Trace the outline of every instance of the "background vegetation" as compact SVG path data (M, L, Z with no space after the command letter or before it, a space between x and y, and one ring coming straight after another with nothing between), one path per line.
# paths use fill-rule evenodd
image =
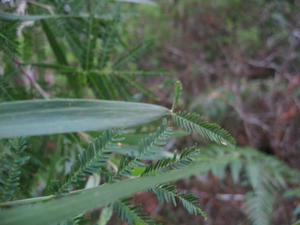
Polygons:
M300 86L299 56L300 45L299 2L295 0L284 1L278 0L215 0L155 1L111 1L101 0L79 1L75 0L7 1L1 0L0 7L0 102L36 99L77 98L145 102L158 104L172 109L167 117L146 125L128 129L71 133L20 138L0 139L0 192L1 206L0 217L8 218L7 208L14 208L14 200L48 196L58 198L68 192L123 180L161 176L154 186L150 184L148 192L140 192L129 198L118 199L102 208L84 214L82 209L76 218L66 218L61 224L197 224L220 225L226 224L291 225L300 219L300 190L299 186ZM178 174L192 168L198 169L184 174L195 176L173 183L164 183L162 175L172 171ZM46 134L43 123L39 121L39 127L18 135ZM118 112L132 109L137 119L146 111L136 111L133 106L124 105ZM217 123L230 132L236 141L237 147L228 133L213 123ZM1 137L5 137L4 121L3 116L0 131ZM131 194L145 189L131 189ZM179 83L175 84L178 79L182 82L183 94ZM18 106L14 105L13 113L17 113ZM51 133L62 133L54 129Z

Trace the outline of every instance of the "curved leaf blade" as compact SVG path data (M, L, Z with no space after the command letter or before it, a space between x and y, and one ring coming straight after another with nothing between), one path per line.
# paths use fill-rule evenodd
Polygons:
M54 224L68 218L74 217L82 212L94 209L98 207L104 206L117 200L123 198L140 191L146 190L159 184L177 180L182 178L201 173L204 173L210 170L212 166L216 167L216 165L211 162L217 160L213 157L212 159L201 161L181 169L177 169L158 175L126 180L111 184L105 184L98 187L82 190L68 194L63 197L42 202L38 202L15 208L7 209L0 211L0 220L3 225L17 225L21 224L30 225L43 225L47 224L49 225ZM223 166L232 160L232 155L225 156L222 156L222 160L218 161L219 166Z

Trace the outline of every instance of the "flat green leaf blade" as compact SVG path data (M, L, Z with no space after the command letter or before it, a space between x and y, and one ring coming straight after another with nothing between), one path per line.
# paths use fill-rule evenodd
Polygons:
M88 18L90 14L86 14L82 13L78 15L70 15L56 14L52 14L30 15L29 14L25 15L21 15L13 13L5 12L0 10L0 19L14 21L34 21L50 19L69 18ZM103 15L94 17L98 19L111 20L111 16L107 15Z
M150 5L154 6L157 5L154 1L148 0L116 0L119 2L123 2L134 3L143 4Z
M214 157L213 159L205 160L180 169L173 170L156 176L151 176L134 179L131 179L111 184L105 184L95 188L87 189L68 194L64 197L43 202L39 202L15 208L8 209L0 211L0 220L2 225L50 225L75 216L83 212L94 209L98 207L104 206L117 200L128 196L137 192L145 190L155 186L155 185L181 179L181 178L209 171L213 167L217 166L212 162L216 160ZM218 160L218 165L223 166L234 158L231 154L226 156L222 155L222 160Z
M29 21L34 21L44 19L58 18L62 16L63 15L20 15L12 13L4 12L5 11L0 11L0 18L4 20L12 20Z
M103 130L113 128L121 128L134 126L144 124L158 119L168 114L169 110L164 107L150 104L115 101L95 100L73 99L57 99L53 100L32 100L0 103L0 138L5 138L19 136L27 136L48 134L95 130Z

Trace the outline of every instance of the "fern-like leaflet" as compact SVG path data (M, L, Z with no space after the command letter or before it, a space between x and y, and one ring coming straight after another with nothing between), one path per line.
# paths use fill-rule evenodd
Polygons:
M195 146L193 147L187 148L183 150L183 152L179 155L175 154L173 158L162 159L157 161L157 162L146 167L142 175L143 176L149 175L153 175L158 173L162 173L172 169L178 169L188 165L194 161L197 157L199 154L199 147Z
M142 211L140 206L138 205L134 205L132 202L132 198L128 198L115 202L113 206L118 215L122 220L127 222L128 224L129 225L154 225L159 225L157 221L151 217L147 215Z
M207 218L205 213L199 206L199 197L193 194L188 194L178 193L178 192L175 185L165 184L163 185L159 185L154 188L150 189L151 192L155 193L157 197L160 202L165 203L163 202L171 203L175 206L177 206L176 198L179 201L190 214L199 215L200 215L205 219Z
M151 192L155 193L159 201L163 203L164 202L172 203L175 207L177 204L176 199L181 202L185 209L191 214L198 214L205 218L206 216L199 206L198 197L192 194L179 194L176 188L176 186L168 184L161 185L157 185L156 187L150 189ZM154 164L148 166L143 173L142 176L147 176L165 172L169 170L182 168L188 165L198 158L196 157L199 156L199 148L197 146L185 149L180 155L176 155L171 159L165 159L159 160Z
M232 136L226 130L222 129L219 125L212 123L210 123L203 121L199 115L195 113L181 112L177 112L179 113L172 113L173 121L180 127L190 132L196 132L206 140L208 140L214 142L218 144L227 145L235 145L235 142Z
M139 156L138 156L134 158L127 159L121 166L121 170L120 170L119 174L125 176L130 176L132 171L135 167L144 165L144 164L141 160L141 158L147 156L148 154L152 154L151 149L151 147L156 146L162 146L166 144L167 139L171 136L172 132L170 128L168 128L168 125L166 120L164 120L161 126L153 133L149 135L145 138L143 138L139 144Z
M21 176L22 166L28 162L29 158L25 153L27 146L27 141L23 138L19 138L9 142L10 154L5 154L3 159L4 167L0 171L1 178L0 181L0 194L1 192L0 200L6 201L16 199L20 194L20 182Z
M98 173L102 166L104 166L111 155L111 152L105 151L110 145L119 140L117 138L118 132L113 130L107 130L98 138L94 142L90 143L87 149L79 156L78 161L73 167L70 172L63 181L58 186L56 183L56 189L54 186L54 190L57 194L68 190L73 184L77 184L85 180L87 175L90 175L94 173Z

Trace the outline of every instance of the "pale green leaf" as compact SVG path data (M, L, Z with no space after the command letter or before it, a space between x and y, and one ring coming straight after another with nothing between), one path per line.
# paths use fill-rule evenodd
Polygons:
M136 3L150 5L151 5L155 6L156 4L154 1L150 0L118 0L116 1L121 2Z
M95 130L103 130L113 128L122 128L144 124L159 119L168 114L168 109L164 107L150 104L115 101L95 100L73 99L57 99L53 100L33 100L10 102L0 104L0 138L20 136L29 136L36 135L60 133Z
M110 206L103 208L99 219L97 223L97 225L106 225L111 218L113 213L113 208Z
M32 15L21 15L13 13L3 12L5 11L0 11L0 19L6 20L17 21L15 20L22 21L35 21L49 19L69 18L87 18L91 15L82 13L78 15L73 15L67 14L69 15L59 14L50 14ZM98 16L94 16L98 19L108 19L108 20L112 19L111 16L105 15L101 15L100 17Z

